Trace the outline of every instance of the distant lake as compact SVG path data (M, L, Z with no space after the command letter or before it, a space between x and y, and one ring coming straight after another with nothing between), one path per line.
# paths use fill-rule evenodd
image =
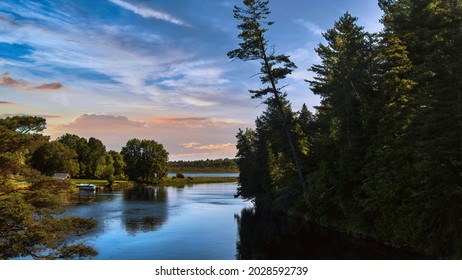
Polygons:
M239 177L239 173L184 173L182 174L186 177ZM169 172L168 177L171 177L176 176L176 173L170 173Z

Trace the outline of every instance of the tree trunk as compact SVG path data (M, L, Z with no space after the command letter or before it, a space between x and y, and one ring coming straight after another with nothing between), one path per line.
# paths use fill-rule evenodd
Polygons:
M294 162L296 166L297 171L301 187L305 190L308 188L305 181L303 172L301 168L301 165L296 147L293 140L287 120L286 115L284 112L283 105L280 99L279 92L276 86L275 80L272 74L272 70L267 56L266 54L266 50L263 43L263 38L261 38L261 49L263 56L264 63L267 73L268 77L271 82L271 84L277 107L283 121L283 125L292 154Z

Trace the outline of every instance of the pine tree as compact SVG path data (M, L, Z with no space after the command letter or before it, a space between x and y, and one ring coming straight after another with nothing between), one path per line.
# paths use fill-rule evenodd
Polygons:
M268 44L268 40L264 37L267 31L266 27L271 25L275 22L265 21L270 12L268 8L268 1L254 0L244 0L245 8L235 6L234 11L234 17L242 22L238 27L241 31L238 37L242 40L238 49L228 52L228 57L233 59L237 58L244 61L255 60L260 61L261 65L260 76L261 83L268 86L264 88L256 90L248 90L253 94L252 98L261 98L268 94L272 95L271 99L275 104L283 123L283 127L282 131L285 133L297 171L300 185L302 189L306 189L306 184L300 162L299 156L291 133L290 126L286 113L284 110L283 99L285 94L282 90L284 86L278 88L278 83L294 70L296 66L287 55L276 55L274 51L269 49Z
M334 178L327 178L323 180L319 178L314 179L327 185L317 188L321 196L333 195L337 197L336 205L342 213L338 219L348 219L358 215L359 208L358 199L361 195L359 187L363 180L361 172L364 163L365 149L368 143L368 135L372 133L366 130L370 126L368 120L372 119L371 110L375 93L372 80L372 37L356 24L357 19L346 13L334 24L334 28L330 29L324 34L327 44L320 44L316 50L322 61L321 65L314 65L311 69L316 75L314 81L310 81L312 91L321 96L321 104L318 108L318 114L317 121L321 130L322 140L316 149L321 149L320 156L319 168L325 170L320 174L316 172L317 176L331 176L332 173L337 174ZM330 145L332 146L329 151L324 148Z

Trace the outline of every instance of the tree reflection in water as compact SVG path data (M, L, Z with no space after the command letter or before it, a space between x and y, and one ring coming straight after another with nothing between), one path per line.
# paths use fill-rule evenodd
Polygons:
M81 190L77 193L66 193L60 194L60 201L65 205L84 205L97 204L102 202L106 202L114 200L115 198L112 192L110 191L99 190L97 191Z
M407 250L394 248L374 241L356 238L349 235L330 230L320 226L314 225L300 225L300 223L290 222L281 217L274 216L268 217L264 217L251 208L242 209L241 215L235 217L238 224L238 230L239 238L237 242L237 259L321 259L335 260L350 259L419 259L425 258L424 256Z
M142 186L137 186L137 187L123 192L122 215L122 221L126 231L131 235L135 235L140 232L149 232L158 230L167 220L168 211L167 204L168 195L166 189L162 187Z

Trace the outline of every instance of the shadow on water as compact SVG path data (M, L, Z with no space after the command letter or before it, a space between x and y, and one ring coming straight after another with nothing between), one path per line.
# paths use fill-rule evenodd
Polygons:
M258 214L253 208L247 208L242 210L241 215L235 217L238 224L238 230L239 238L237 242L237 259L302 259L307 260L311 259L316 260L360 260L393 259L401 260L406 259L423 259L426 257L407 250L391 247L375 241L361 239L316 225L299 225L291 224L282 218L274 217L268 218Z
M73 194L62 194L60 197L62 203L66 205L86 205L95 204L103 202L107 202L111 201L115 199L111 191L105 191L101 190L95 191L81 190L77 193Z
M167 221L168 213L167 201L168 197L166 189L161 187L145 186L140 185L132 189L123 192L122 207L122 220L124 227L128 234L135 235L140 232L148 232L155 231L161 228L163 224Z

